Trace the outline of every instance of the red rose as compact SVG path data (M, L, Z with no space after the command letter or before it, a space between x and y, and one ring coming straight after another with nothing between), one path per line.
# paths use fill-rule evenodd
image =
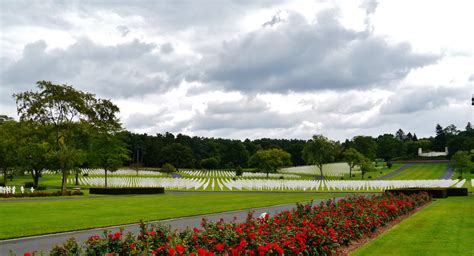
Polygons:
M173 255L177 252L176 251L175 249L171 247L171 248L168 249L168 253L169 255Z
M30 256L32 255L28 252L26 252L25 251L24 256Z
M215 245L215 249L219 251L225 248L225 245L221 243L219 243Z
M176 251L180 252L178 253L183 253L184 252L184 248L182 244L177 244L176 247Z

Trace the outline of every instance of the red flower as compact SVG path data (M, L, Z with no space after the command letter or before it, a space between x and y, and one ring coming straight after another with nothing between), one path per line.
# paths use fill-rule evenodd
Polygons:
M171 247L171 248L168 249L168 253L169 255L173 255L177 252L176 251L175 249Z
M201 231L197 228L195 228L192 230L196 233L199 233Z
M219 243L215 245L215 249L219 251L225 248L225 245L221 243Z
M256 233L254 232L250 232L248 235L248 236L250 239L254 239L256 235Z
M198 255L200 256L204 256L208 253L207 252L205 249L201 248L199 248L198 251Z
M176 247L176 251L180 252L178 253L183 253L184 252L184 248L182 244L177 244Z
M24 256L30 256L32 255L28 252L26 252L25 251Z
M131 243L133 244L130 244L130 249L134 250L136 247L135 243Z
M115 239L119 239L121 237L121 233L120 232L116 232L115 234L114 232L113 238Z

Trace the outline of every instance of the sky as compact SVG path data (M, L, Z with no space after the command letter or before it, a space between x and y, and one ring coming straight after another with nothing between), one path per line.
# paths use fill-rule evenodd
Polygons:
M124 128L134 132L153 134L168 132L198 136L240 139L273 138L290 138L309 139L314 134L322 134L334 140L343 140L358 135L394 134L400 128L419 137L432 136L438 123L444 127L452 123L462 130L474 118L471 97L474 92L474 35L472 31L474 2L469 0L376 1L372 0L350 1L223 0L107 1L39 1L1 0L0 5L0 113L18 118L13 93L36 89L36 81L43 80L72 85L77 89L93 93L98 97L110 99L120 107L120 118Z

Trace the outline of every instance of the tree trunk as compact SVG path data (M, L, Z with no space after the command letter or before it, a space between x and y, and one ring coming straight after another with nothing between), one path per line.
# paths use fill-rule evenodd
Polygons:
M352 165L349 165L350 169L350 179L352 179Z
M76 171L75 176L75 184L76 186L79 185L78 179L79 173L79 171Z
M320 170L320 174L323 179L324 179L323 172L323 165L321 165L323 164L319 165Z
M62 180L61 191L62 195L65 195L66 194L67 186L66 188L67 180L67 170L62 169Z
M105 170L105 187L107 187L107 169L103 169Z
M33 187L36 188L38 187L39 179L39 174L36 170L32 170L31 175L32 173L33 183Z
M3 170L3 174L4 186L8 185L7 184L7 170L5 167Z

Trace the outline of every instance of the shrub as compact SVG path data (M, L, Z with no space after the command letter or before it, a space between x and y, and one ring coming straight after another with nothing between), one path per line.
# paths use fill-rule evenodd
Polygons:
M128 188L90 188L89 191L90 194L109 194L113 195L128 194L157 194L164 193L164 188L162 187L134 187L136 188L130 187L131 188L127 187Z
M34 187L34 183L32 182L25 182L24 185L25 188L29 188Z

